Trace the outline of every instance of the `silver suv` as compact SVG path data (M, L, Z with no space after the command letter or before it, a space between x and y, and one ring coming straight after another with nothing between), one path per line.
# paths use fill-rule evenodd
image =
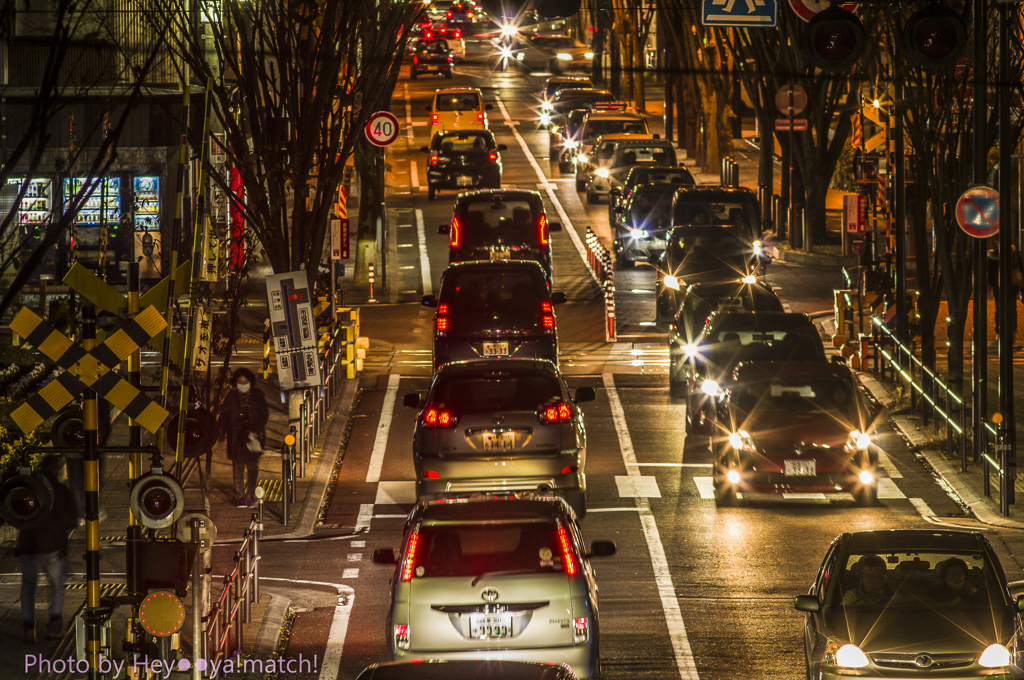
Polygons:
M423 499L476 491L502 492L538 490L563 495L581 518L586 512L586 436L582 413L577 404L595 399L594 388L583 386L570 393L556 365L546 360L495 359L448 363L437 370L426 398L417 393L405 394L403 404L420 410L413 439L417 497Z
M594 541L588 552L571 508L561 498L532 495L487 496L437 501L417 505L406 524L403 549L398 557L390 547L373 551L374 563L396 565L386 631L391 660L422 659L480 659L568 663L581 680L600 678L598 590L589 557L616 554L613 541Z

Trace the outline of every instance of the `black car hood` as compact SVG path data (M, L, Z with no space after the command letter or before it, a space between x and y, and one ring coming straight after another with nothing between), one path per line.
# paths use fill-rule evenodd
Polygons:
M913 608L894 605L884 608L839 608L826 612L827 634L841 641L852 642L868 655L879 653L968 653L979 654L988 646L995 643L1006 644L1014 630L1013 615L1009 608L1000 605L992 609L983 606L969 609L932 608L914 603Z

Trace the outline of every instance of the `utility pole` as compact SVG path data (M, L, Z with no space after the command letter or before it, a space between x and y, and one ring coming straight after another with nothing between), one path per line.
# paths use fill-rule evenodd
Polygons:
M909 343L909 333L906 276L906 197L904 112L904 93L902 76L898 74L894 84L894 106L895 110L894 141L895 168L893 175L895 184L894 189L894 221L893 228L895 239L894 253L896 277L896 337L898 341L905 344Z
M973 239L974 265L972 367L973 401L973 430L972 461L978 462L983 452L982 445L985 439L985 423L987 416L987 367L988 361L987 338L987 249L988 239ZM974 185L979 185L985 182L988 143L986 133L987 116L986 41L974 39L972 95L973 99L973 161L972 176ZM986 0L973 0L974 27L973 32L975 36L986 36Z
M1004 446L1000 463L1004 469L1002 497L1003 515L1009 515L1008 505L1014 503L1014 485L1016 474L1013 353L1017 325L1016 302L1016 289L1012 281L1012 271L1019 255L1013 252L1014 234L1011 225L1011 154L1014 141L1011 135L1010 96L1010 48L1011 10L1016 11L1016 5L999 3L999 55L998 78L999 152L998 186L1001 222L1005 221L999 232L999 303L996 310L1000 316L998 397L1004 435L1003 442Z

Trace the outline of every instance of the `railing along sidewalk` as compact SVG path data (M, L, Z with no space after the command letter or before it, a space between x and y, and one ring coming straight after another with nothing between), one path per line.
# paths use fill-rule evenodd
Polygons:
M244 533L243 542L235 554L235 566L231 574L227 576L220 596L203 619L202 658L208 661L207 668L216 668L222 660L241 655L244 636L243 626L251 621L251 604L259 602L259 539L262 532L262 499L259 511L254 513L249 526Z

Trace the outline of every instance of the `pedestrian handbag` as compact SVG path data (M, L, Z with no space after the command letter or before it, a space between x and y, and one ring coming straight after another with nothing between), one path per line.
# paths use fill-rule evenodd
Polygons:
M250 432L246 444L247 449L251 453L258 455L262 455L262 445L256 433Z

